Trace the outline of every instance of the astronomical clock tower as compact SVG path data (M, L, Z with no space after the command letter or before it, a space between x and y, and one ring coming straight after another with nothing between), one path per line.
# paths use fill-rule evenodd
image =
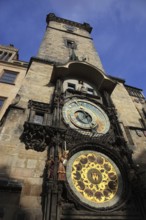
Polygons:
M123 135L123 132L119 122L116 109L110 96L118 83L117 80L107 76L103 68L99 57L93 45L93 41L90 35L92 29L90 25L86 23L82 24L57 17L53 14L49 14L46 19L47 23L47 27L45 35L40 47L37 58L32 59L32 62L41 63L43 71L48 75L48 83L46 87L50 88L50 94L48 91L48 103L36 102L33 99L29 104L30 112L29 121L25 123L23 139L29 146L33 144L33 148L42 151L47 149L47 159L44 174L43 190L42 195L43 220L98 219L141 219L144 215L141 205L142 201L139 194L136 189L139 180L136 174L136 169L132 159L132 154ZM32 128L31 125L32 120L38 128ZM36 136L36 140L31 140L32 135Z
M82 24L57 17L53 14L47 15L47 29L38 53L37 62L41 62L46 64L51 67L51 72L48 68L48 74L50 78L47 86L54 90L51 95L49 104L41 103L42 113L36 110L35 115L36 120L41 120L42 116L45 121L41 131L38 135L44 132L44 142L41 141L39 146L36 139L36 146L40 147L46 144L48 153L45 174L43 192L44 197L43 202L43 220L77 219L141 219L143 215L138 193L133 191L135 186L138 182L136 174L136 169L132 159L132 154L124 137L117 115L117 111L111 98L111 94L114 90L117 84L117 80L110 77L105 73L98 55L95 50L90 33L92 29L90 25L86 23ZM39 104L31 100L30 109L39 108ZM25 133L24 137L27 132L27 125Z
M80 220L123 219L141 220L146 218L145 210L144 193L139 175L137 169L137 165L132 157L132 149L125 132L124 122L119 116L121 111L118 104L122 96L122 90L124 95L130 98L127 88L122 80L114 77L108 76L103 69L102 64L93 44L93 40L90 35L92 28L88 23L81 24L58 17L52 13L47 16L47 28L37 56L31 58L26 77L19 92L20 99L19 104L27 109L24 122L24 128L21 137L21 141L25 144L25 148L33 150L37 153L42 152L46 154L45 165L42 177L43 177L41 201L43 220L68 220L72 219ZM121 91L117 89L121 85ZM144 132L143 127L140 131ZM125 109L121 114L124 114Z

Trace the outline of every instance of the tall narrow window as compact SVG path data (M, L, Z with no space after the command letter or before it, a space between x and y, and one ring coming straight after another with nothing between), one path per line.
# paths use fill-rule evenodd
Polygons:
M0 82L11 84L14 84L15 81L18 74L19 73L9 70L4 70L4 71L0 78Z
M67 47L72 49L76 49L76 46L75 42L71 40L67 40Z
M146 120L146 104L145 104L143 109L142 110L144 114Z
M6 61L6 58L8 54L7 52L3 52L2 57L1 55L1 60Z
M3 105L6 98L2 97L0 97L0 109L1 109Z
M9 61L9 60L12 55L12 53L4 51L0 51L0 60L5 61Z

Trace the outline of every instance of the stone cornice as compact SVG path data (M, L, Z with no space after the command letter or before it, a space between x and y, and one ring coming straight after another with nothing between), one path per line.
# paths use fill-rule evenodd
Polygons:
M28 63L24 61L18 61L20 60L16 61L18 60L14 61L15 60L11 61L13 62L5 61L0 60L0 64L11 66L15 66L25 68L26 69L28 65Z
M92 30L92 27L87 23L83 23L83 24L76 22L65 19L58 17L53 13L49 13L46 18L46 21L48 25L50 21L55 21L61 23L67 24L73 26L83 29L89 32L90 34Z
M116 81L120 82L124 84L125 83L125 79L119 78L114 76L108 75L107 74L108 77Z
M60 65L64 65L67 63L62 63L53 61L48 59L44 59L39 57L31 57L30 62L29 61L27 72L30 67L33 61L36 62L37 62L50 65L56 66Z
M130 89L135 89L141 91L143 91L143 89L135 87L125 84L125 87L132 88Z
M18 52L18 49L13 46L8 45L10 46L8 46L0 45L0 48L6 50L8 50L14 52Z
M89 39L94 40L90 37L78 34L74 32L67 32L70 33L73 35L80 36L80 37ZM66 30L62 30L57 28L52 27L48 25L49 28L52 29L57 30L62 32L66 32Z
M57 63L57 62L46 59L43 59L39 57L31 57L30 61L28 65L28 69L27 70L29 69L33 61L45 64L52 65L60 65L63 63Z

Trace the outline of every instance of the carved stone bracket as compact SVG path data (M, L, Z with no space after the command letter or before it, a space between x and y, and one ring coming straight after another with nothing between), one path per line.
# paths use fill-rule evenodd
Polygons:
M24 125L24 129L23 133L20 138L25 144L26 145L26 149L33 149L37 151L41 151L45 150L45 149L49 143L50 139L49 133L48 135L45 128L45 127L41 125L27 122L26 121Z
M65 129L61 129L57 127L49 126L42 125L29 122L25 122L24 126L24 130L23 133L20 138L25 144L26 145L26 149L33 149L37 151L43 151L50 143L51 142L57 143L57 145L59 141L66 141L67 145L68 148L72 148L75 145L80 143L89 142L94 142L102 144L107 144L107 145L115 143L115 139L114 134L112 130L106 134L104 135L97 136L97 137L85 135L83 132L81 133L73 129L69 128Z

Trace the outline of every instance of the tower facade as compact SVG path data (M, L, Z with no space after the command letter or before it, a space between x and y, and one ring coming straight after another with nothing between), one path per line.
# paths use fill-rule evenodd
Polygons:
M92 29L90 25L86 23L82 24L61 18L52 13L46 16L47 25L46 32L39 49L37 56L31 58L27 68L26 75L21 74L23 80L19 82L19 89L12 88L15 92L14 100L7 102L7 93L1 104L1 116L2 120L0 141L2 159L0 179L1 189L0 196L0 217L5 220L14 219L48 220L91 219L130 219L141 220L146 218L146 196L145 192L146 186L146 180L145 170L146 114L145 99L140 89L126 85L124 80L107 75L103 69L102 64L93 44L93 40L90 35ZM0 64L7 65L11 61L3 60ZM0 76L1 85L8 82L3 82L4 76Z

